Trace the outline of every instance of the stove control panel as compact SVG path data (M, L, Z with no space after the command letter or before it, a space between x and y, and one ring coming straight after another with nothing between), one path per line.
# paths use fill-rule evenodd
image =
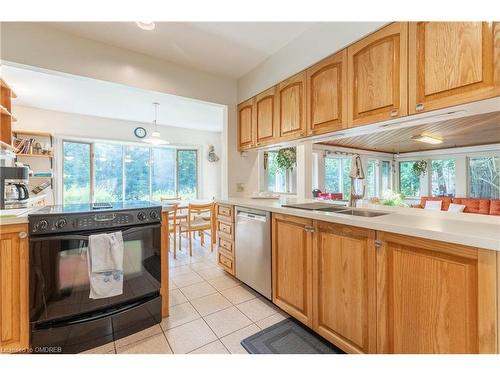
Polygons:
M70 214L63 214L37 215L29 216L29 224L30 234L35 235L39 235L51 233L59 233L79 231L85 231L94 229L111 228L117 228L140 224L157 223L161 222L161 206L141 209L113 211L89 212Z

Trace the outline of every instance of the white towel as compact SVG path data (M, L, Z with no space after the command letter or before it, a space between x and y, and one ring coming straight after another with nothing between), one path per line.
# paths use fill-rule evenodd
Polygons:
M88 257L88 268L90 284L90 293L89 298L94 299L107 298L123 294L123 254L124 248L122 234L121 232L115 232L89 236Z

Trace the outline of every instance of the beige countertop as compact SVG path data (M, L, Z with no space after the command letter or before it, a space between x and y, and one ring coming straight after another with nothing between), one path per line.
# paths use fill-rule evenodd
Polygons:
M228 204L303 217L318 220L361 227L412 236L500 251L500 216L496 216L438 211L433 211L411 208L404 208L375 205L365 205L361 207L369 210L389 212L389 215L368 218L328 212L312 211L283 207L281 204L317 202L310 199L283 199L278 200L243 198L228 198L226 199L217 199L218 203Z

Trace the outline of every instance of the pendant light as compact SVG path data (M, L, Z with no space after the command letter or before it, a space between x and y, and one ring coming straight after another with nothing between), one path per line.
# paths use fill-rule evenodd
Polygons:
M151 137L143 140L144 142L155 145L164 145L169 144L169 142L161 139L161 135L158 129L157 120L157 115L159 103L155 102L153 103L155 110L155 118L153 123L154 125L154 129L151 134Z

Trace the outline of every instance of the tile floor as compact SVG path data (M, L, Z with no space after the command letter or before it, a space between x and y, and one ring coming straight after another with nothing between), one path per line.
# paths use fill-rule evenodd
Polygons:
M193 257L188 257L186 249L187 241L183 240L183 250L177 253L177 260L170 253L170 316L157 325L119 340L85 352L91 354L179 354L183 353L200 354L248 354L240 344L241 340L288 317L285 313L255 292L219 268L216 263L216 250L211 254L208 245L202 248L197 237L193 244Z

